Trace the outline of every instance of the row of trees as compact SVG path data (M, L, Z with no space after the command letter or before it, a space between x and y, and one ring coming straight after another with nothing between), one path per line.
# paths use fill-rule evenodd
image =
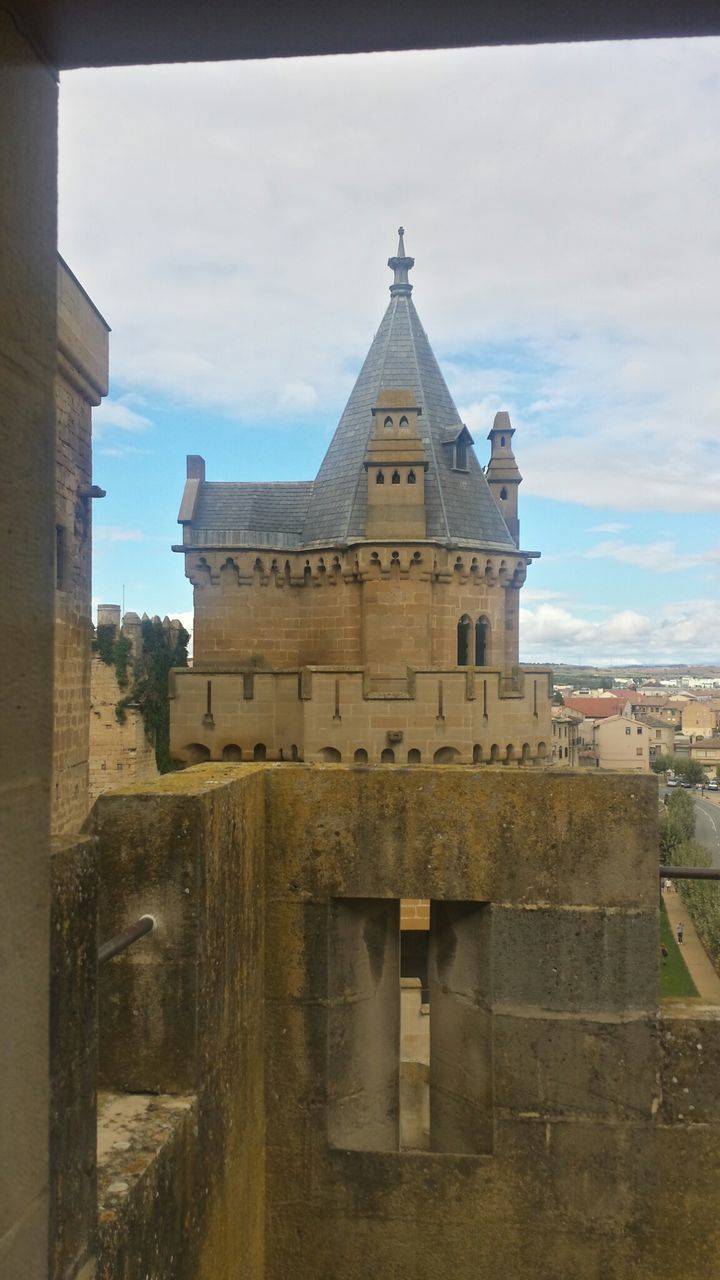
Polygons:
M686 792L676 791L666 796L666 803L660 819L660 860L662 865L706 867L711 865L711 855L705 847L694 839L695 829L695 811L692 796ZM716 881L677 881L677 886L682 899L716 968L720 969L720 883Z
M679 778L692 784L704 781L706 776L704 767L697 761L684 756L668 755L658 755L651 762L651 768L656 774L670 773Z

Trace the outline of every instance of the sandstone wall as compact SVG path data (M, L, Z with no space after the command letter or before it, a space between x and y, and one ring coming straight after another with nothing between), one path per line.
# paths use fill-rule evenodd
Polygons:
M0 1169L0 1272L5 1280L26 1280L45 1275L47 1254L48 1014L50 875L49 855L52 757L53 580L52 571L54 476L53 380L57 361L56 326L57 83L52 68L44 63L5 7L0 12L0 115L0 352L0 509L3 513L2 602L0 619L3 678L0 690L0 770L3 799L0 814L0 847L2 851L0 1022L6 1039L0 1058L0 1128L4 1152Z
M323 766L209 764L101 798L92 813L98 849L100 935L105 939L148 910L157 920L155 931L100 971L101 1130L115 1117L99 1157L101 1215L97 1230L99 1280L144 1280L148 1274L183 1280L364 1280L370 1274L465 1280L490 1272L499 1280L568 1280L568 1276L642 1280L677 1274L693 1280L714 1277L720 1234L712 1208L720 1187L719 1037L717 1011L698 1006L658 1008L657 782L651 777L426 768L357 770ZM410 1075L400 1053L399 899L430 900L429 1062ZM428 1097L430 1121L402 1125L402 1099ZM124 1115L123 1143L108 1167L105 1149ZM63 902L72 904L80 881L63 877Z
M108 361L108 327L63 261L58 264L58 360L55 384L55 623L53 770L53 831L58 835L79 832L89 809L89 732L91 625L92 442L91 437L91 410L107 391Z
M192 669L174 671L171 690L171 752L175 758L193 763L203 758L221 760L232 750L232 759L258 759L257 746L261 744L265 753L259 758L314 761L429 763L441 752L438 762L493 763L543 760L551 741L549 673L541 669L518 671L512 684L501 669L417 671L390 681L377 680L360 670L306 668L303 672L223 672L194 665Z
M124 723L119 723L116 714L116 706L127 691L119 687L114 668L103 662L97 655L93 655L91 663L89 746L89 800L91 805L101 793L136 782L150 782L159 776L153 744L148 741L140 711L131 707L126 708Z
M526 560L409 543L380 543L342 552L280 554L187 552L186 573L194 585L194 660L204 667L253 666L273 669L303 665L364 665L374 674L401 675L408 665L456 665L458 653L457 626L464 615L474 624L482 617L488 626L488 642L484 665L511 667L518 663L518 591L525 579Z

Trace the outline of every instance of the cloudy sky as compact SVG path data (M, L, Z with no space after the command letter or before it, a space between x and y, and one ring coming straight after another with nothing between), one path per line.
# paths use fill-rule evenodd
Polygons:
M517 430L523 548L542 551L523 592L521 656L528 661L720 661L720 289L720 40L697 40L448 52L67 73L61 85L60 249L112 327L110 396L95 416L95 478L109 493L95 508L94 598L153 613L187 616L192 596L173 544L187 452L205 455L209 480L312 478L385 308L397 225L404 223L418 310L482 462L494 411L507 407Z

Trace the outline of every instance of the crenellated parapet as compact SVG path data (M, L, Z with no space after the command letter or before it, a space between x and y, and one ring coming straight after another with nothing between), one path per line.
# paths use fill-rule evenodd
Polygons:
M345 583L397 578L440 583L456 582L480 588L497 587L518 590L523 586L533 553L504 554L472 549L460 550L422 541L418 543L364 542L340 550L298 551L277 554L255 548L233 550L231 555L224 549L184 549L186 557L186 575L195 588L218 587L224 590L243 587L332 587Z

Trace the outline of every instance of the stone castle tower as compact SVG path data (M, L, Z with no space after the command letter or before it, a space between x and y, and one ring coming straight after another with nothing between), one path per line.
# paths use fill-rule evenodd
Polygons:
M181 512L186 573L195 587L194 667L175 675L171 708L171 748L178 760L264 759L377 763L511 763L544 759L550 737L548 672L518 667L518 603L528 564L537 553L520 550L517 494L521 478L511 447L513 431L507 413L499 413L490 432L491 456L486 475L475 454L472 436L458 414L412 300L408 275L415 261L406 254L401 227L388 306L315 481L280 483L207 482L203 458L190 456Z

